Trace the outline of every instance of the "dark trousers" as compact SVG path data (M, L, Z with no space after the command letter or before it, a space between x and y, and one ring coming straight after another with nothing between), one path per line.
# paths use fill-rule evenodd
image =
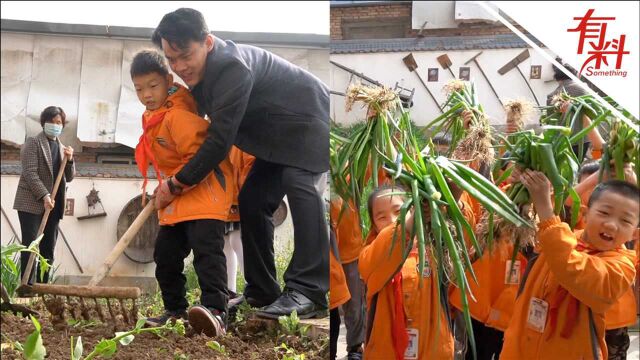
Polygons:
M630 346L630 338L628 332L628 327L606 330L605 335L605 339L608 351L608 360L626 360L628 350Z
M340 330L341 322L339 311L339 307L330 310L330 359L335 360L337 356L337 344Z
M314 173L301 169L268 162L257 158L239 194L239 200L246 285L244 295L265 304L270 304L280 296L281 290L276 277L276 270L274 258L274 233L273 214L286 194L287 196L294 227L294 249L290 263L284 274L285 287L297 290L317 304L327 306L326 294L329 286L329 240L323 196L323 190L326 185L326 173Z
M504 333L496 329L486 326L482 323L472 318L472 324L477 354L477 360L487 360L498 359L503 345L503 339ZM473 360L473 353L470 343L467 346L467 350L465 359L469 360Z
M186 278L183 273L184 267L184 260L193 249L194 255L193 262L202 294L201 303L206 307L226 312L228 297L225 256L223 251L224 243L224 231L225 225L223 221L206 219L181 222L171 226L161 226L157 236L154 254L156 269L155 275L161 291L165 309L171 311L181 311L186 309L189 305L185 297L186 293Z
M50 266L53 266L54 256L54 251L58 234L58 226L60 219L51 212L44 230L43 237L39 245L39 251L42 256L47 259ZM26 212L18 211L18 215L21 229L22 244L27 247L35 240L40 224L42 220L43 214L34 214ZM48 283L50 270L45 272L44 276L41 281L40 274L40 265L31 272L29 283L35 282L39 282ZM20 258L21 274L25 273L30 253L28 252L21 252Z

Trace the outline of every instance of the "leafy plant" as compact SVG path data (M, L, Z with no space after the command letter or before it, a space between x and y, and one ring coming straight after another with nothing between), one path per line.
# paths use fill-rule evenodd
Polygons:
M350 87L347 92L347 106L349 110L355 102L362 102L368 107L368 111L371 115L366 121L365 125L359 128L346 138L334 132L330 134L330 164L332 188L344 201L344 206L351 202L359 209L362 203L362 194L369 180L373 181L374 188L378 188L378 172L383 163L382 156L395 159L398 163L402 160L395 146L403 147L409 145L409 139L416 140L411 133L411 125L408 114L402 107L399 98L391 89L383 88L375 88L359 85ZM396 139L397 145L391 140Z
M227 353L224 345L221 345L218 341L212 340L207 342L206 343L207 347L208 347L221 354L226 355Z
M425 126L426 130L434 127L432 133L437 134L446 134L451 138L449 150L447 156L462 160L477 160L479 164L492 164L493 156L491 132L487 117L482 106L478 101L474 83L457 80L453 80L443 86L449 97L443 107L449 109ZM470 123L465 125L464 111L470 112Z
M378 177L377 170L381 167L393 182L400 182L408 191L393 191L390 195L401 194L407 198L401 208L391 250L396 246L401 246L405 260L415 244L411 241L397 241L406 234L410 234L409 238L418 246L419 272L423 272L426 264L425 257L427 250L435 256L438 278L443 285L453 283L461 289L463 310L468 332L472 332L467 296L469 290L465 270L475 279L464 235L468 236L477 254L482 252L469 223L464 217L458 203L457 195L460 188L476 199L486 208L490 208L517 226L530 227L529 223L518 214L516 206L491 182L462 162L450 160L437 154L430 141L425 149L420 147L410 125L409 115L400 107L391 105L399 102L398 98L389 99L383 90L376 91L367 90L362 94L358 92L347 98L363 101L374 111L375 117L368 118L365 129L348 138L333 133L330 140L330 156L333 186L345 205L351 200L360 208L364 190L370 182L376 189ZM462 87L452 92L446 106L451 106L449 110L431 123L440 131L456 132L454 143L463 141L474 142L468 139L482 139L483 146L473 148L472 154L486 155L485 161L490 162L491 142L484 113L474 94L468 94L467 84L462 83ZM468 132L464 123L464 110L471 111L471 125ZM405 229L405 222L408 214L412 214L414 221L411 229ZM369 177L369 167L374 174Z
M23 355L26 360L43 360L46 355L46 350L44 346L43 341L41 334L41 325L34 316L30 316L32 322L35 328L35 329L27 338L22 346L23 350L22 351Z
M305 336L309 329L310 325L306 325L300 326L300 320L297 314L297 311L294 310L289 316L284 315L279 317L278 321L283 332L288 335L296 335Z
M12 299L20 283L21 278L20 269L17 265L17 255L21 253L21 252L34 253L38 256L40 263L40 279L42 280L46 272L50 267L50 265L46 259L38 252L39 244L43 237L43 234L29 245L29 247L19 244L10 244L6 246L1 246L0 254L1 264L1 281L10 297Z
M110 357L117 352L117 344L125 346L130 344L134 340L135 335L146 332L150 332L160 336L164 333L169 332L184 336L185 332L184 323L179 319L174 323L168 320L165 325L158 327L143 328L146 320L140 319L136 324L135 328L126 332L116 332L114 338L110 339L102 339L95 347L92 352L87 355L83 360L89 360L98 357ZM82 354L83 350L81 337L78 337L74 347L73 338L71 338L72 354L72 360L78 360L82 359Z
M280 343L282 344L274 348L274 350L278 354L282 356L281 360L305 360L306 357L305 354L298 354L295 350L295 349L289 347L284 343Z
M610 162L614 162L616 172L615 177L620 180L625 180L624 169L624 163L632 163L636 165L635 169L637 177L640 182L640 143L638 139L638 127L640 123L636 123L636 128L631 127L626 123L618 120L611 123L610 140L604 146L600 172L601 179L605 172L610 176Z

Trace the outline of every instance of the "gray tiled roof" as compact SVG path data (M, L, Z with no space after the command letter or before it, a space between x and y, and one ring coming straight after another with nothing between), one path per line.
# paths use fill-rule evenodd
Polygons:
M351 40L332 41L330 45L330 50L332 54L364 53L389 52L426 51L461 50L484 49L519 48L529 47L526 43L515 34L501 34L499 35L465 36L429 37L417 38L381 39Z
M86 164L78 163L76 166L76 177L82 177L105 178L122 178L143 179L136 165L93 164ZM3 161L0 167L0 174L5 175L20 175L22 170L21 162L7 162ZM156 177L152 167L149 167L147 178L152 179Z

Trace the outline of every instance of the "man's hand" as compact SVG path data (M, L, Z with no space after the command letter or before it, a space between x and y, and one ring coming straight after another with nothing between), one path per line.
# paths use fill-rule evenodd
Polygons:
M551 187L550 182L542 172L534 171L527 169L520 175L520 180L529 192L530 197L541 221L549 219L555 216L551 199Z
M562 114L563 112L563 114L567 111L569 106L571 103L570 101L566 100L562 102L559 109Z
M168 206L174 199L175 195L171 194L169 190L168 183L167 181L163 181L154 191L155 197L155 205L157 209L162 209Z
M64 154L67 158L69 161L73 160L73 156L74 150L71 146L65 146L64 149Z
M46 210L51 210L53 209L55 205L55 201L51 199L51 197L48 193L43 199L44 206Z

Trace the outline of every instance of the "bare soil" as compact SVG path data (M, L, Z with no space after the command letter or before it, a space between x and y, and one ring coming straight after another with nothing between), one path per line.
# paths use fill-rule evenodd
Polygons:
M284 342L298 354L305 354L305 359L328 359L328 344L326 339L313 339L279 335L272 329L268 329L264 323L248 321L230 325L227 334L213 339L202 335L190 333L188 328L185 337L170 334L163 338L150 333L139 334L128 346L118 345L118 350L112 359L129 359L133 360L150 359L188 359L192 360L205 359L258 359L273 360L282 359L284 351L274 349ZM125 331L134 327L120 322L115 324L106 322L84 327L62 326L58 323L55 329L51 321L51 315L39 304L34 306L41 314L39 321L43 327L41 332L48 359L62 360L69 359L71 350L70 337L82 336L85 357L101 339L113 338L116 331ZM0 330L3 345L2 359L22 359L21 354L5 345L16 341L23 342L34 329L30 319L19 317L3 311L0 320ZM205 344L211 340L215 340L225 347L225 355L210 348Z

